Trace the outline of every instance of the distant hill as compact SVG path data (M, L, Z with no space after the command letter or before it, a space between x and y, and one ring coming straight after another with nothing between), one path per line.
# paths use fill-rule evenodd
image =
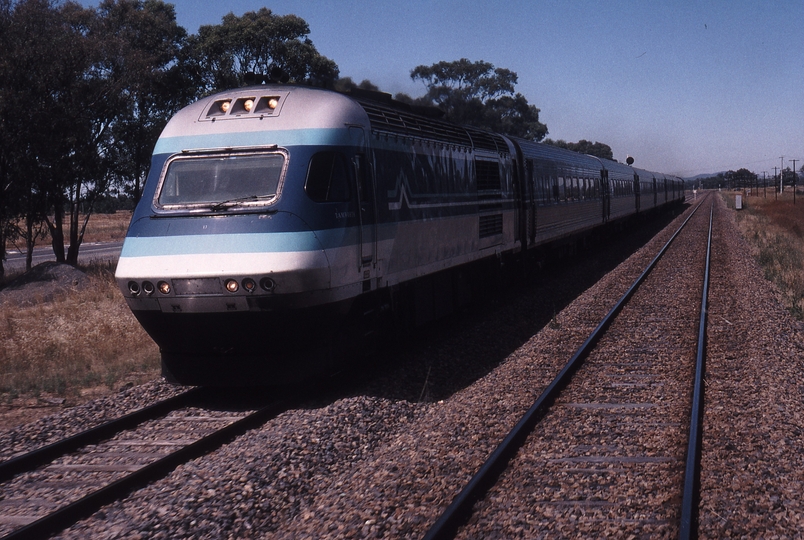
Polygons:
M692 182L707 178L715 177L721 174L725 174L726 170L721 172L709 173L700 174L692 177L685 177L684 180L688 182Z

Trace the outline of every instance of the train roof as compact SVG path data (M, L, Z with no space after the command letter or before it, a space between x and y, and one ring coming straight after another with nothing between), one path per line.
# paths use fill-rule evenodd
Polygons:
M510 148L505 138L495 133L475 128L457 125L439 118L440 112L433 108L412 106L393 100L390 95L377 92L355 91L344 93L298 85L269 84L228 90L205 97L179 111L168 123L161 137L166 138L200 135L264 131L267 127L264 121L270 121L270 129L310 129L341 128L360 125L376 133L417 138L497 153L510 153Z
M352 90L347 94L359 102L368 115L372 130L379 133L387 133L431 140L500 153L507 153L511 150L503 136L486 130L456 124L441 119L444 112L434 107L422 107L406 104L392 99L390 94L360 90Z
M551 163L554 168L563 168L577 171L582 170L608 170L610 178L632 179L634 174L658 179L673 178L672 176L636 168L616 161L576 152L568 149L518 138L511 138L520 148L524 158L534 159L542 163Z
M342 94L306 86L284 85L260 85L229 90L210 95L182 109L171 119L162 133L162 137L171 137L217 133L231 133L267 130L266 120L270 122L270 129L342 128L349 125L367 125L366 114L354 100Z
M513 138L522 151L523 157L549 163L556 168L568 168L575 171L588 170L608 170L611 177L633 177L633 168L624 164L590 155L580 153L567 149L551 145L518 138Z

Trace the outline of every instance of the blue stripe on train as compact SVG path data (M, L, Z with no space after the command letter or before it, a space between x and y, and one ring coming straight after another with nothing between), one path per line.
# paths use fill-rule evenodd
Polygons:
M246 132L234 132L172 137L163 137L158 140L154 150L154 155L179 153L185 150L242 147L277 144L282 147L305 145L320 146L342 146L352 144L348 129L339 128L313 129L281 130L261 130Z
M278 232L243 234L225 234L135 237L126 238L120 257L204 254L237 253L286 252L312 251L356 244L358 236L355 228L315 232L307 231L282 233Z

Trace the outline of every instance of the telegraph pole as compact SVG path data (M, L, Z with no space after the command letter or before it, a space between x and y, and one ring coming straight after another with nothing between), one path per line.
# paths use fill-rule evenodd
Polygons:
M775 200L779 201L778 200L778 193L779 193L774 187L775 196ZM775 166L774 169L774 175L773 177L775 183L775 181L777 168Z
M794 206L796 203L796 179L797 181L796 163L797 159L792 159L793 167L793 198Z
M783 164L784 156L779 157L781 161L780 172L780 193L783 193Z

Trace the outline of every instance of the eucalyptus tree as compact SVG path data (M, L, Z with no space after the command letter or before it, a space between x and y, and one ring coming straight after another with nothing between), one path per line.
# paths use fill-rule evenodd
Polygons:
M82 74L84 99L90 107L77 119L76 128L83 131L82 143L71 154L74 166L71 181L64 192L69 210L69 248L66 261L75 265L88 220L98 199L107 193L114 183L129 186L135 199L139 198L154 144L171 115L191 98L190 81L184 74L178 59L187 36L186 31L177 24L174 6L159 0L103 0L96 9L87 14L83 36L86 41L88 64Z
M239 17L231 13L223 17L221 25L201 25L198 34L190 37L187 59L196 77L200 93L204 94L239 86L251 81L269 80L313 84L325 86L332 85L338 76L338 67L333 61L321 55L308 37L310 30L308 24L296 15L277 15L267 8L262 8L258 11L248 12Z
M544 138L547 133L547 126L539 121L539 109L528 103L526 98L514 90L519 77L516 73L504 68L496 68L490 63L483 61L472 62L464 58L453 62L442 61L430 66L421 65L411 70L411 79L423 82L427 91L424 97L416 100L418 104L435 106L444 111L447 119L457 123L479 127L502 133L538 141Z
M13 199L11 192L13 175L11 171L14 154L12 146L12 138L13 134L10 122L13 112L9 107L10 90L8 85L5 81L13 65L9 55L0 55L0 280L5 276L4 263L6 255L6 243L11 235L11 227L15 213L11 203ZM12 22L12 5L11 0L0 0L0 50L7 51L11 50L10 30Z
M8 233L7 223L26 223L16 229L32 246L36 236L35 220L42 220L48 225L56 260L75 264L94 202L106 193L113 182L132 182L137 193L150 160L152 146L170 115L190 97L188 78L180 75L179 53L187 33L176 24L173 6L160 0L105 0L96 8L87 8L75 2L48 0L0 0L0 21L4 54L0 56L0 193L0 234Z
M3 192L0 211L5 221L4 232L9 232L8 223L17 223L21 218L30 224L46 215L47 205L56 202L55 194L66 186L62 182L70 175L65 165L81 137L71 119L77 115L71 97L81 90L82 76L87 64L82 29L87 18L81 15L85 9L74 3L59 4L48 0L21 0L3 5L3 54L0 64L0 111L2 140L0 157ZM58 260L64 260L62 237L54 237L54 248L61 246L61 252L56 251ZM32 227L17 227L19 233L33 232ZM31 250L35 238L30 234L26 241Z
M104 0L98 7L96 31L105 51L98 67L104 71L114 108L107 148L102 152L112 160L108 173L131 195L135 202L139 200L143 184L150 165L151 153L160 133L171 116L181 107L192 101L196 90L180 59L187 40L187 32L176 23L175 7L160 0Z

